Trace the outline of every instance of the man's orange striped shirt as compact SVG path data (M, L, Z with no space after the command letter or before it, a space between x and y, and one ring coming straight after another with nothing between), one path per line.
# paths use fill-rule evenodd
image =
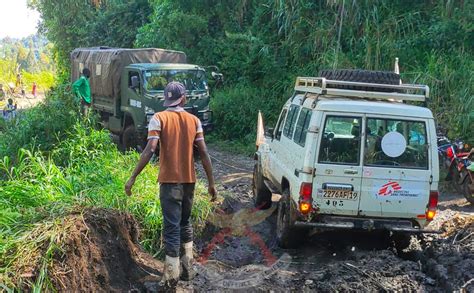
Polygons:
M200 120L195 116L187 112L181 107L168 108L166 111L156 113L150 121L148 128L148 139L160 139L160 166L158 182L163 183L194 183L196 179L193 154L193 146L195 141L204 140L203 131Z

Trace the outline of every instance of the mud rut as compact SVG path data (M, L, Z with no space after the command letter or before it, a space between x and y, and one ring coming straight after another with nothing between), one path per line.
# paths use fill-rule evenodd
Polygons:
M209 248L209 243L219 237L221 229L209 223L200 239L196 239L196 254L203 257L207 247L209 254L207 263L199 268L202 272L192 284L180 281L177 292L204 291L223 291L232 290L257 292L320 291L352 291L356 290L373 291L448 291L459 290L465 283L474 278L474 231L473 224L474 210L461 195L441 191L440 202L440 210L431 227L452 231L440 236L426 236L419 238L413 237L410 248L399 254L393 246L382 234L374 233L369 234L346 232L321 232L310 234L303 245L297 250L283 250L277 246L275 238L276 219L274 214L262 222L250 228L254 236L242 235L227 235L222 242ZM253 163L252 158L239 155L230 154L211 147L210 151L220 192L224 199L220 206L225 213L234 214L239 211L254 208L251 187ZM273 261L277 259L280 267L269 270L268 262L273 256ZM474 281L467 286L467 291L474 290ZM264 248L258 239L262 239L265 244ZM201 178L203 172L199 169Z

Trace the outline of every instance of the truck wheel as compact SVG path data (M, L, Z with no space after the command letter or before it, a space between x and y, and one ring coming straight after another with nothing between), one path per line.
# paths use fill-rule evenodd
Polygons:
M263 210L271 207L272 203L271 199L272 195L271 191L267 187L264 182L264 178L262 173L260 164L257 162L254 166L252 185L253 193L255 200L255 207Z
M470 204L474 205L474 182L472 182L471 178L468 176L464 181L462 188L463 190L463 194Z
M122 135L122 147L125 151L132 150L136 149L138 144L138 140L136 132L134 125L130 125L128 126L127 126Z
M343 69L341 70L324 70L320 71L319 76L324 77L328 79L335 80L357 82L372 83L381 84L400 85L400 75L393 72L380 71L358 70ZM348 89L359 90L376 91L393 92L395 90L370 87L351 86L339 85L331 85L335 88Z
M295 216L295 212L291 206L291 202L289 189L284 190L278 206L277 227L276 232L278 245L282 248L295 248L302 244L303 240L306 235L308 230L304 228L298 228L294 226Z

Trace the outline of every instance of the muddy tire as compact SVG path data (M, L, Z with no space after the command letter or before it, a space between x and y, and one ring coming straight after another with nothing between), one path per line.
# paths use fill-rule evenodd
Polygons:
M324 70L320 71L319 76L324 77L328 79L333 80L356 82L373 83L379 84L400 85L400 75L393 72L379 71L357 70L344 69L342 70ZM391 92L395 90L370 87L353 86L337 85L332 85L331 87L335 88L357 90L375 91Z
M260 164L256 163L254 166L252 185L253 194L255 199L255 207L263 210L271 207L272 203L272 193L267 187L264 182L264 178L262 173Z
M127 126L122 135L122 149L125 151L133 150L137 149L138 143L139 145L138 138L134 125L130 125L128 126Z
M468 176L464 181L462 187L463 194L464 196L471 205L474 205L474 184L468 174Z
M393 236L392 234L391 239L398 254L402 254L404 249L408 248L410 246L412 235L407 233L393 233Z
M296 248L303 243L305 237L307 233L307 229L295 227L294 224L296 217L295 215L296 211L292 208L289 190L284 190L281 198L279 202L277 220L277 227L276 231L277 237L277 241L278 245L282 248Z

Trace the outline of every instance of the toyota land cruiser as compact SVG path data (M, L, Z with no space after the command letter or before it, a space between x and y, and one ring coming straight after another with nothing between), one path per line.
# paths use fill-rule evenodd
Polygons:
M267 130L257 149L253 180L253 190L257 207L268 208L272 203L272 193L282 194L278 204L277 237L280 246L287 247L298 245L308 228L333 229L385 230L397 234L405 234L431 232L423 228L435 217L437 207L439 174L435 124L432 112L425 107L429 92L428 86L402 84L397 73L354 70L321 71L320 77L297 77L294 93L284 105L275 128Z

